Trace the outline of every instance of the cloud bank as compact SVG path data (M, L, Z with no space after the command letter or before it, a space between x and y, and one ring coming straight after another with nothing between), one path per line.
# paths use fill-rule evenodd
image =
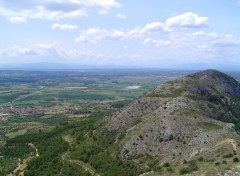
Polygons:
M0 15L6 17L10 22L19 23L25 23L29 19L40 19L55 20L65 18L70 18L88 16L89 13L94 10L95 11L108 13L109 9L121 7L121 4L114 0L38 0L40 1L34 0L0 0Z
M208 18L206 17L202 17L197 14L190 12L188 12L174 17L168 18L165 22L161 22L157 21L155 22L149 23L142 27L139 27L139 26L129 30L125 30L113 29L112 30L99 28L96 27L81 31L79 36L75 38L76 43L77 42L89 43L93 43L95 44L103 40L122 40L134 38L138 37L142 37L153 34L154 33L169 33L173 31L175 27L184 28L194 28L205 27L207 26Z

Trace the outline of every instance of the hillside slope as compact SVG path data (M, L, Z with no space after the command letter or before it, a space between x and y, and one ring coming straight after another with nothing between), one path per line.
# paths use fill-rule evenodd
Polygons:
M240 84L230 76L215 70L207 70L171 81L156 87L143 95L120 110L107 119L107 127L110 132L124 133L123 139L118 141L121 148L121 156L124 158L136 158L143 155L149 155L158 159L161 165L167 162L172 163L181 163L184 161L194 160L198 158L212 159L218 157L223 157L232 153L236 155L239 153L239 136L237 132L239 127L240 117Z
M237 81L225 74L215 70L206 70L171 81L158 86L147 92L137 99L126 105L123 108L107 117L101 114L93 114L87 118L75 123L63 124L49 133L42 133L26 134L7 141L11 145L20 146L29 142L34 143L38 150L37 157L35 157L29 162L24 175L62 175L76 175L131 176L183 175L183 174L208 176L213 175L225 176L226 175L233 176L240 175L240 138L239 133L240 129L240 86ZM17 148L11 148L7 152Z

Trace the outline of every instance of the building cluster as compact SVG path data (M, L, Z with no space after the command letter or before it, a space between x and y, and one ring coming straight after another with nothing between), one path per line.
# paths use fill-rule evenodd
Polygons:
M0 110L0 121L3 120L7 120L9 118L19 116L31 115L35 115L44 114L44 111L42 109L38 109L31 107L23 107L13 106L9 106L7 107L1 107Z

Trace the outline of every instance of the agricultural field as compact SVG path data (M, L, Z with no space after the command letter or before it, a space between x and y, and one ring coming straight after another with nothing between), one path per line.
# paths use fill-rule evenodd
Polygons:
M14 71L0 71L0 118L11 122L16 121L23 120L26 116L33 115L38 117L43 116L45 120L54 115L61 114L73 117L81 117L92 113L101 112L110 112L115 110L120 107L125 103L139 96L144 92L163 82L185 74L185 72L155 71L146 70L144 74L137 70L133 71L125 70L110 70L104 71L100 70L96 71L92 70L87 70L79 72L75 71L59 72L36 72Z
M86 70L82 71L43 71L45 72L37 71L32 72L26 71L0 71L0 145L6 145L6 141L13 140L19 136L31 135L40 132L49 132L64 124L83 120L94 114L110 114L123 106L133 99L139 96L144 92L163 82L185 74L185 72L175 72L151 70L142 71L136 70ZM0 173L5 174L9 173L15 169L21 155L15 157L12 153L5 157L1 157L6 151L0 151ZM22 159L27 157L23 149Z

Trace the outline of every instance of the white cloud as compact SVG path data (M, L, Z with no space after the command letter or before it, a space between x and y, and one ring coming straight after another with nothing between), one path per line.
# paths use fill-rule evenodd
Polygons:
M34 47L34 49L38 54L41 58L42 55L42 57L51 58L65 58L67 57L65 53L67 50L62 47L61 43L53 42L51 43L44 43L38 44L38 45Z
M23 17L10 17L8 20L12 23L26 23L26 19Z
M184 57L188 55L193 55L191 57L196 59L201 58L215 58L215 59L219 57L223 58L234 57L238 56L240 53L240 37L235 36L231 35L226 35L214 33L208 33L201 31L191 33L183 32L175 32L169 33L169 35L166 39L162 39L150 38L146 38L143 43L147 45L154 46L158 49L164 48L165 51L169 51L167 53L173 57L179 56Z
M21 48L20 51L21 55L27 57L25 56L29 57L33 56L37 54L33 49L27 48Z
M29 47L25 46L24 47L16 45L8 48L2 49L0 49L0 56L1 56L7 59L9 63L11 62L15 64L18 62L20 63L24 63L24 62L28 63L33 61L34 62L63 62L84 63L89 64L89 61L94 61L94 63L97 63L102 64L102 60L106 58L107 54L101 52L88 50L89 49L71 49L64 47L63 47L61 43L51 42L53 43L41 43L30 46ZM3 58L0 62L4 62Z
M167 19L165 23L167 26L172 27L178 27L191 28L206 27L208 22L208 18L206 17L202 17L197 14L190 12L186 12L186 13L173 17Z
M141 37L155 33L164 32L168 32L171 30L163 24L159 22L155 22L147 24L143 27L137 27L133 29L129 30L119 30L115 29L111 30L99 28L90 28L86 30L81 31L79 36L75 38L75 41L78 42L89 43L93 43L95 44L103 40L123 40L132 38Z
M12 0L10 1L0 1L0 15L5 17L11 22L26 22L27 19L43 19L54 20L64 18L69 18L87 16L92 10L96 11L103 12L107 13L110 9L120 7L122 5L115 0L48 0L34 1L20 0L22 1L16 0Z
M66 62L92 64L98 64L100 65L105 63L118 64L137 64L145 66L146 62L146 58L148 58L148 64L152 64L152 67L161 63L169 63L169 64L186 62L187 63L201 62L206 63L213 62L217 63L219 58L229 58L228 62L234 62L240 54L240 37L232 35L226 35L215 33L207 33L203 31L191 32L173 31L162 35L142 35L142 37L131 40L124 41L120 43L112 44L115 46L107 45L108 46L100 45L91 46L91 48L84 47L68 48L62 46L61 43L41 43L27 47L15 46L8 49L0 49L0 54L2 57L9 58L13 60L30 59L41 62L44 61L52 61L57 62L60 60ZM83 37L81 42L97 42L101 40L118 40L131 39L128 37L137 37L132 34L129 36L128 32L124 33L112 30L97 29L88 30L88 35ZM94 36L98 36L100 38L90 37L90 33ZM135 31L141 31L141 27L140 29ZM143 43L139 42L142 40Z
M139 37L142 37L150 35L157 33L169 33L174 32L174 27L194 28L203 27L207 25L208 18L206 17L201 17L197 14L195 14L191 12L188 12L183 14L167 19L165 23L159 22L158 21L149 23L142 27L136 27L132 29L124 30L123 29L119 30L117 29L111 30L99 28L90 28L86 30L81 31L79 36L75 38L75 42L95 43L95 44L102 40L121 40ZM120 18L122 14L118 14Z
M230 58L230 54L236 57L240 55L240 38L232 35L226 35L215 33L208 33L198 28L207 26L208 18L191 12L188 12L162 21L156 21L140 26L125 28L104 28L94 27L79 31L79 35L75 39L76 42L89 43L95 44L104 41L120 41L122 42L101 43L101 45L86 45L70 44L62 47L60 43L44 43L38 44L28 47L19 47L4 49L0 49L0 55L9 58L24 58L28 59L32 58L38 60L45 59L59 59L63 58L67 62L72 59L77 62L81 61L85 59L85 63L93 63L98 62L102 65L104 59L107 63L113 63L116 58L115 64L120 62L124 64L130 62L139 64L138 59L142 58L145 63L147 58L157 61L162 59L174 63L171 59L188 61L189 58L217 58L221 53L221 57ZM100 5L96 6L95 2L101 2L98 0L68 0L68 6L64 6L60 3L67 2L63 0L49 0L54 6L48 4L46 9L44 6L35 6L41 2L33 2L25 6L24 2L27 4L26 0L22 0L22 6L18 0L18 8L12 3L11 15L6 11L2 13L3 8L6 10L5 6L1 6L2 2L0 1L0 14L6 16L10 22L23 23L30 18L36 18L53 19L74 17L89 14L90 10L94 10L99 13L107 13L111 8L120 6L117 4L112 6L108 5ZM62 30L73 30L79 27L75 25L58 23L53 22L51 28ZM80 2L82 3L83 8L72 6L69 4L75 4ZM12 8L21 9L22 13L17 9L15 14ZM32 9L33 5L37 10L33 13ZM11 4L11 0L3 3ZM108 1L111 3L116 1ZM59 6L55 6L57 2ZM42 1L47 3L47 0ZM117 61L122 59L122 61Z
M76 42L91 43L97 43L102 40L122 40L128 36L122 31L118 30L109 30L98 28L90 28L86 30L81 32L80 36L79 36L76 38L75 39Z
M74 30L78 28L79 27L75 25L65 24L60 24L56 23L54 24L53 24L51 28L53 29L68 30Z
M10 47L2 51L2 55L9 57L22 57L24 58L33 57L38 54L34 51L34 49L26 47L22 47L17 45Z
M170 28L163 23L159 22L151 22L153 23L146 24L142 30L141 29L141 33L147 33L149 34L155 32L170 32L171 30Z
M156 44L157 42L157 41L151 38L146 38L143 43L146 44Z
M103 54L84 50L82 51L78 49L66 49L64 46L63 48L61 43L53 42L51 43L42 43L38 44L31 48L40 55L47 55L51 56L48 58L54 58L52 57L57 56L61 58L66 58L70 59L71 58L88 57L93 57L100 58L105 56Z
M117 18L122 19L126 19L127 18L126 15L122 14L120 14L120 13L116 15Z
M175 61L179 63L202 63L209 64L207 63L223 64L228 57L228 63L234 63L239 58L240 52L240 37L238 36L227 35L215 33L208 33L201 31L195 32L189 33L191 32L185 32L175 31L166 36L155 36L147 37L144 41L145 46L150 52L148 53L149 57L158 57L164 59L169 60L170 63L175 63Z
M64 50L61 46L61 44L53 42L54 43L45 43L37 44L30 46L21 46L17 45L7 48L3 49L5 58L8 58L9 61L24 62L24 61L29 62L34 61L43 62L60 61L58 60L69 58L70 55L67 54L68 50Z
M146 38L148 39L145 39L143 43L146 44L151 44L159 46L170 46L171 44L171 42L169 41L159 40L155 40L151 38Z

